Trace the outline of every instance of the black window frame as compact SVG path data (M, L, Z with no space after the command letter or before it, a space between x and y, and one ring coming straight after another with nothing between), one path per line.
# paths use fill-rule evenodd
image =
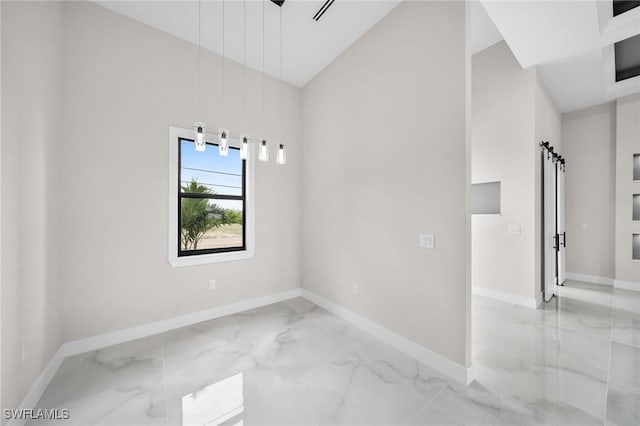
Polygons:
M246 251L246 218L247 211L246 206L246 181L247 177L246 170L246 160L241 158L242 166L242 176L241 195L208 194L188 193L182 192L181 178L182 162L181 150L183 141L195 143L194 139L180 136L177 138L178 146L178 174L177 189L178 193L177 202L177 208L178 212L177 219L177 254L178 258L183 257L212 254ZM182 226L181 207L183 198L216 199L242 201L242 246L236 247L208 248L192 250L182 250L182 237L181 232ZM206 142L207 147L214 147L218 150L218 144L211 142ZM229 146L229 149L240 150L239 148Z

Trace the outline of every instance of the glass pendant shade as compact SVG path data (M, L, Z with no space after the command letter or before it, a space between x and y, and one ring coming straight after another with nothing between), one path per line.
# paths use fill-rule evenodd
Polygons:
M268 149L267 143L266 139L262 139L260 144L259 151L258 159L261 161L265 162L269 160Z
M248 159L249 155L249 136L247 135L242 135L241 138L240 159L244 160Z
M218 144L219 151L219 155L224 156L228 156L229 152L228 139L228 134L229 134L228 130L224 129L220 129L218 130L219 142L219 146Z
M198 122L194 123L195 137L195 150L199 152L206 152L206 139L205 141L206 125L203 123Z
M279 147L277 157L277 164L283 165L286 164L286 147L284 144L280 144Z

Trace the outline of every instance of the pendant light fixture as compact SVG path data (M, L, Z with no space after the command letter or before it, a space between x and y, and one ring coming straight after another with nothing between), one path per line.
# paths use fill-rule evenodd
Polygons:
M249 157L249 135L244 134L241 136L240 160L247 160Z
M225 0L222 0L222 23L221 27L222 31L222 56L221 60L222 66L221 80L222 84L222 122L224 122L225 112ZM218 129L218 139L219 156L228 156L229 152L229 148L228 141L229 131L224 128Z
M247 126L247 107L246 84L246 73L247 75L246 66L246 0L243 0L243 102L244 124L245 130ZM246 134L246 131L241 134L240 160L247 160L249 156L249 145L250 135Z
M265 0L262 0L262 17L263 21L262 26L262 112L263 132L266 125L265 114L265 25L266 21L265 16ZM267 162L269 160L268 149L268 144L266 138L263 137L260 142L258 157L259 161Z
M277 164L283 165L286 164L286 146L282 143L284 138L283 129L283 114L282 95L282 91L284 83L283 78L283 17L282 6L280 6L280 12L279 16L280 20L280 71L279 94L279 109L280 131L280 142L277 156L276 160Z
M277 163L281 165L285 165L286 163L286 147L284 144L280 144L279 147L277 159Z
M267 141L266 139L262 139L260 143L259 153L258 158L260 161L267 162L269 159L268 146Z
M197 23L198 31L198 114L202 116L202 100L201 77L201 1L199 0L198 3L198 25ZM194 122L195 139L194 143L196 152L206 152L206 124L202 122Z
M219 143L218 148L219 146L219 155L224 156L228 156L229 152L228 137L229 133L227 129L219 129L218 131Z

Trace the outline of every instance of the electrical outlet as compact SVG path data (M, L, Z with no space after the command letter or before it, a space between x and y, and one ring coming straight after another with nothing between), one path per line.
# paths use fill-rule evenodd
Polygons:
M508 225L508 230L509 234L516 235L521 235L521 227L518 225Z
M356 284L354 285L353 286L353 295L355 296L359 296L359 286L360 285Z
M212 290L216 289L216 280L210 280L209 283L209 289Z
M420 234L419 237L419 245L421 248L434 249L435 247L435 238L433 234Z
M21 347L21 362L23 363L25 362L28 351L28 348L26 344L22 342Z

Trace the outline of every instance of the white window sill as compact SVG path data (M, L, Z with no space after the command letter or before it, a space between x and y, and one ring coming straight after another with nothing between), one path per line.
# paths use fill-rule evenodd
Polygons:
M254 257L254 250L246 250L244 251L200 255L196 255L181 257L173 257L168 260L169 264L174 268L218 263L250 259Z

